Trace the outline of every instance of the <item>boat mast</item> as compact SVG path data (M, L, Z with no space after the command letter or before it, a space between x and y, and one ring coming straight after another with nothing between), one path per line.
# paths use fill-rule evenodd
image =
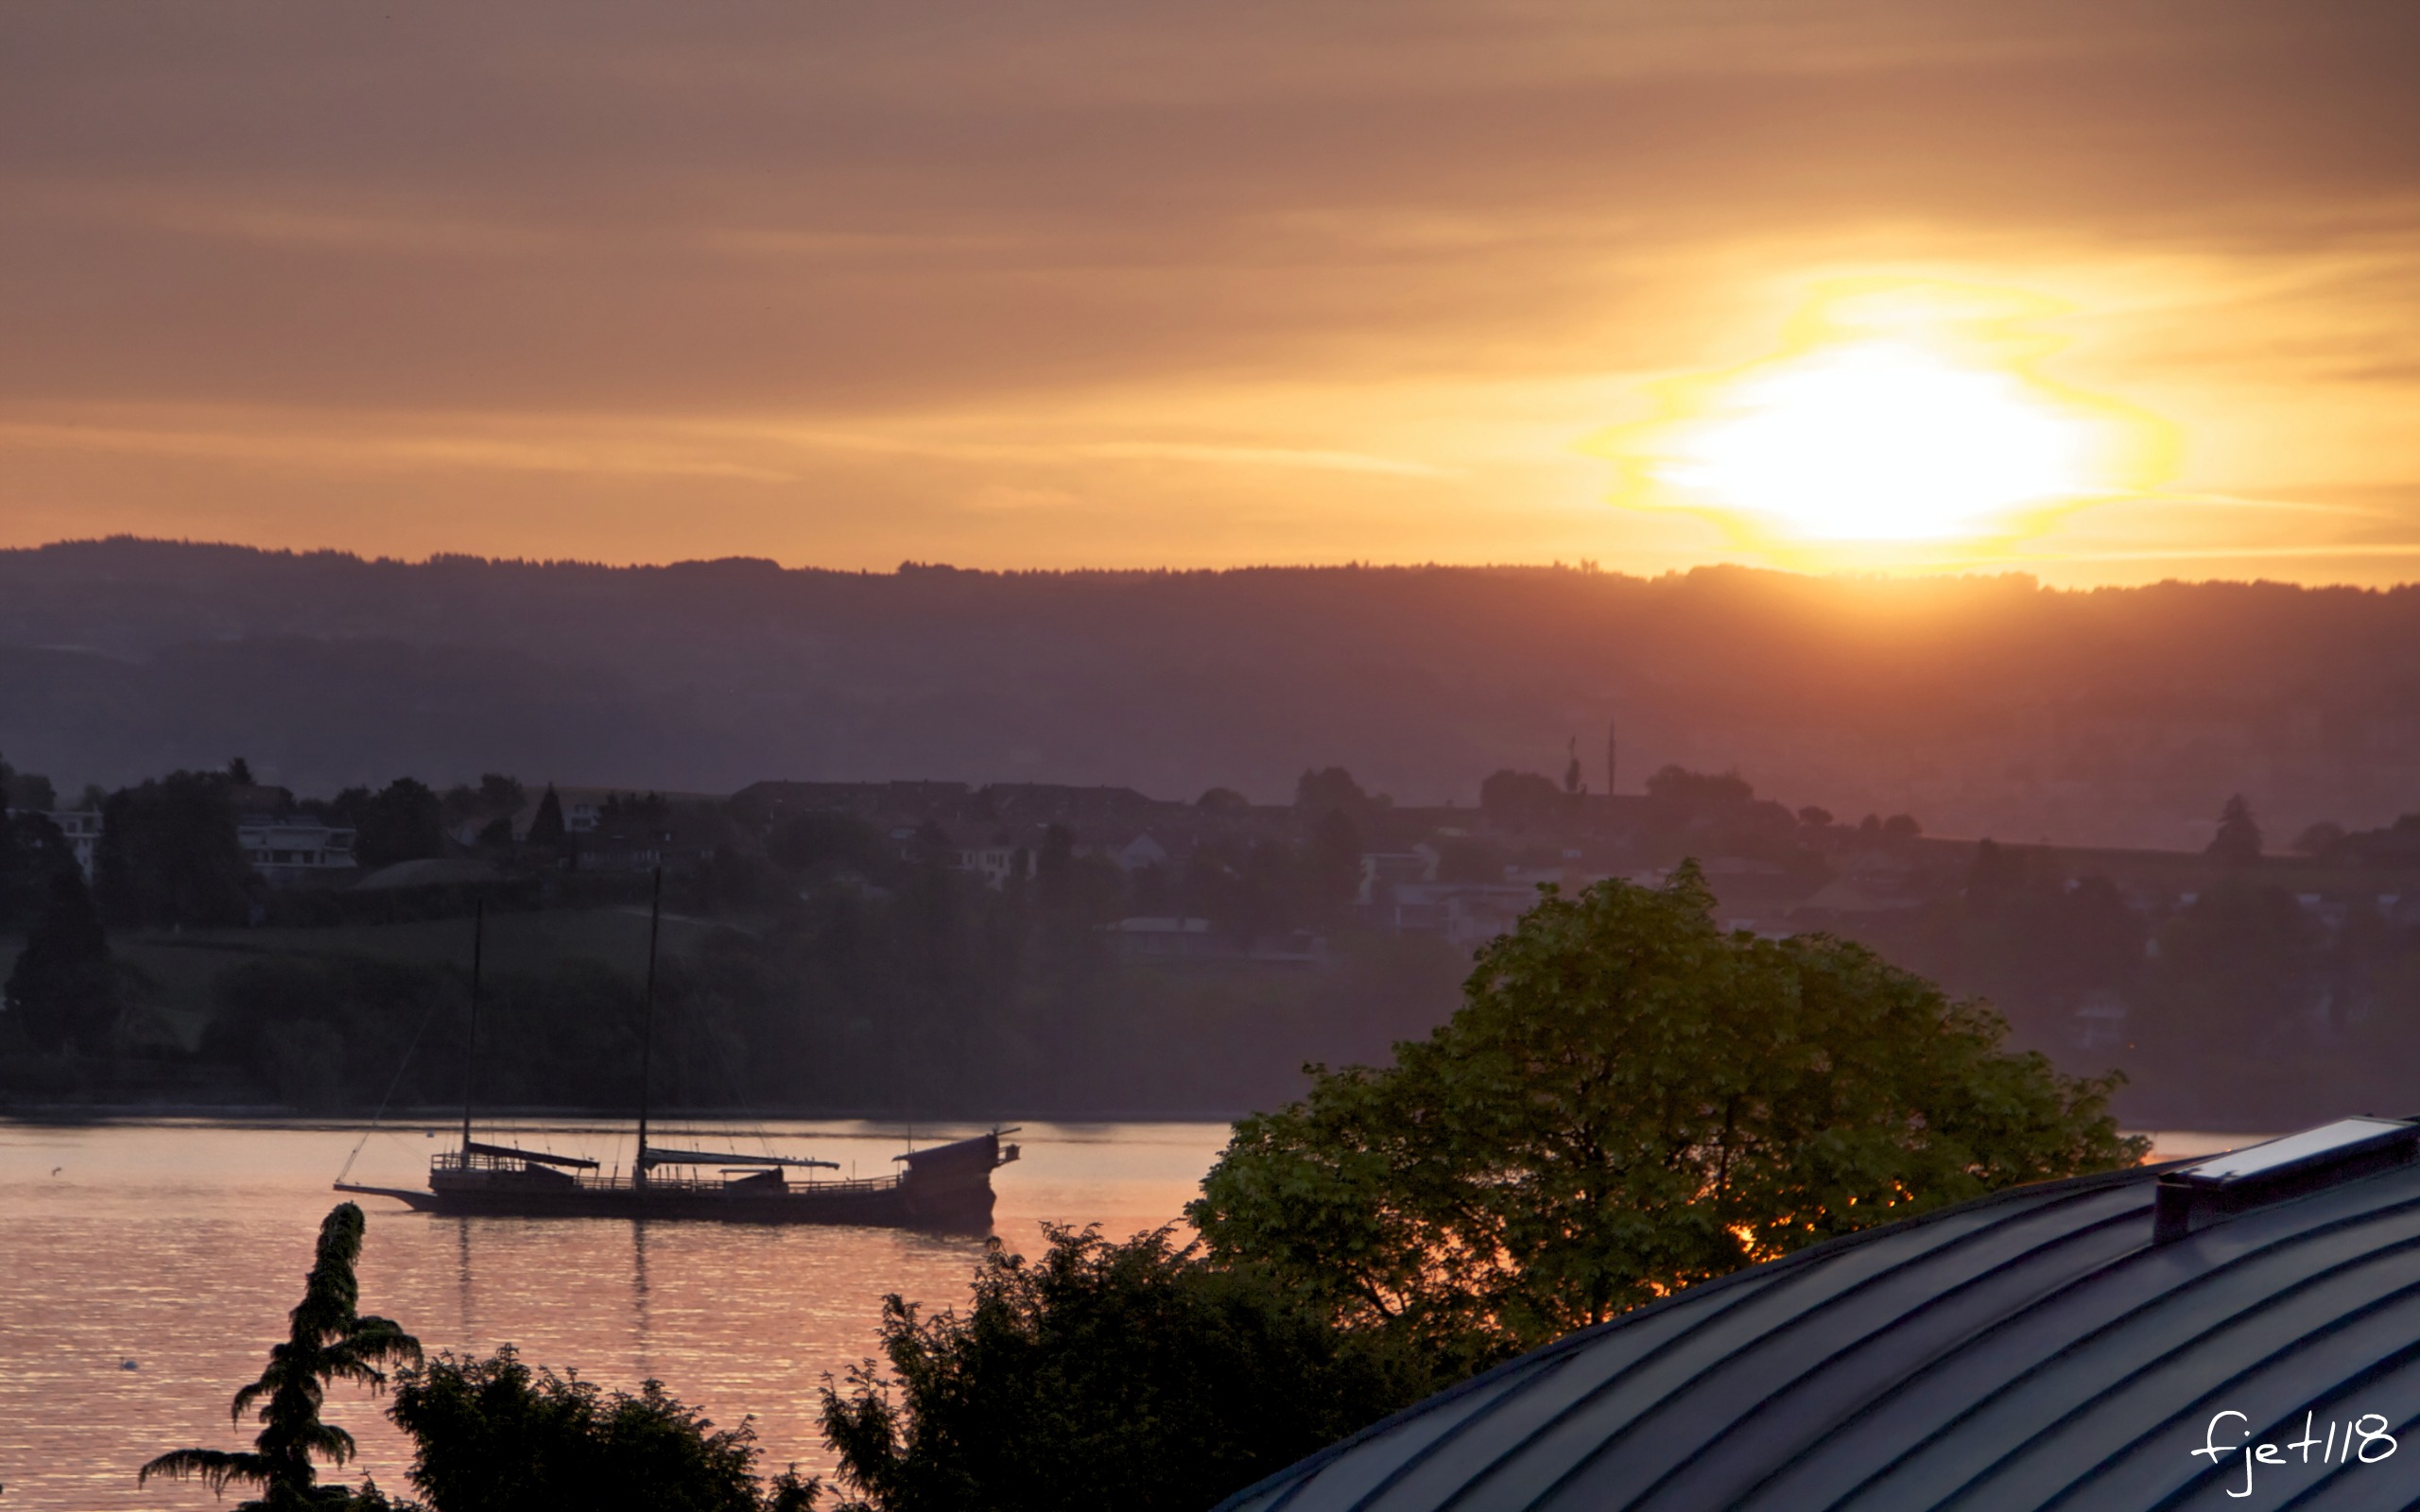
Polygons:
M475 935L469 1003L469 1031L465 1047L462 1129L462 1155L464 1169L468 1168L472 1137L473 1103L475 1085L477 1021L481 985L484 926L484 899L475 902Z
M648 963L646 978L641 1084L637 1130L637 1148L633 1170L633 1184L645 1184L648 1173L648 1141L657 955L661 914L662 867L654 869L651 898Z

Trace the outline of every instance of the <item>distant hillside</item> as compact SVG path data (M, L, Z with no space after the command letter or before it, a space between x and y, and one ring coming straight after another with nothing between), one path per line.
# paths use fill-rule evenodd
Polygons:
M1573 736L1592 787L1602 790L1607 726L1616 724L1621 791L1665 763L1740 770L1762 793L1841 814L1914 812L1932 833L2158 847L2197 843L2230 792L2248 795L2277 847L2319 818L2362 829L2420 807L2420 593L2210 584L2062 593L2019 578L1867 583L1717 568L1651 580L1566 569L1265 569L1178 574L986 574L926 566L859 576L732 560L636 569L445 558L421 564L122 540L0 553L0 754L67 790L245 754L263 777L308 793L409 773L441 783L500 768L528 779L725 792L759 779L937 778L1123 783L1168 798L1220 784L1283 801L1305 766L1339 765L1404 803L1473 802L1481 778L1505 765L1560 774Z

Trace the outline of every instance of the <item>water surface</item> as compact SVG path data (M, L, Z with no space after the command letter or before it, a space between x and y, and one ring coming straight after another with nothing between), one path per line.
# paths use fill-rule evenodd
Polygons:
M0 1125L0 1508L27 1512L224 1506L197 1484L135 1486L134 1469L152 1454L176 1447L248 1448L251 1430L230 1425L228 1397L257 1373L300 1294L319 1220L338 1197L328 1187L362 1139L359 1129L168 1122L82 1126ZM369 1196L362 1308L395 1318L431 1348L485 1352L509 1340L532 1363L572 1368L610 1387L655 1378L725 1425L752 1413L768 1464L826 1468L814 1414L821 1377L873 1352L882 1296L895 1290L936 1308L963 1300L982 1243L875 1229L429 1217ZM1025 1156L996 1174L997 1232L1014 1249L1036 1250L1043 1222L1098 1223L1115 1237L1174 1220L1227 1135L1223 1124L1029 1125L1014 1137ZM909 1136L922 1145L977 1130L844 1124L676 1131L737 1149L816 1154L864 1175L886 1173ZM413 1125L372 1135L353 1162L352 1180L411 1187L456 1131ZM361 1438L361 1467L404 1493L405 1444L369 1396L336 1387L327 1416ZM479 1136L628 1163L628 1140L617 1127L554 1124L538 1130L482 1125Z
M135 1486L134 1468L170 1447L250 1447L227 1418L229 1394L256 1375L299 1294L333 1178L349 1160L355 1181L413 1187L454 1130L417 1125L363 1137L357 1129L172 1122L65 1127L0 1124L0 1508L23 1512L209 1506L214 1501L199 1485ZM821 1379L873 1352L882 1296L895 1290L934 1309L963 1300L982 1243L877 1229L428 1217L364 1197L370 1224L361 1270L364 1310L395 1317L431 1348L483 1353L512 1341L527 1359L625 1388L652 1376L723 1424L753 1413L768 1464L828 1468L814 1423ZM1174 1220L1227 1136L1223 1124L1031 1125L1016 1136L1025 1158L996 1173L999 1236L1014 1249L1037 1250L1044 1222L1097 1223L1115 1238ZM664 1130L663 1143L815 1154L861 1176L884 1172L909 1137L925 1144L976 1130L829 1125ZM406 1492L404 1444L370 1397L337 1387L328 1415L362 1439L364 1466L390 1489ZM480 1137L628 1163L629 1141L619 1125L558 1124L522 1128L482 1125ZM2259 1136L2160 1132L2154 1158L2210 1153Z

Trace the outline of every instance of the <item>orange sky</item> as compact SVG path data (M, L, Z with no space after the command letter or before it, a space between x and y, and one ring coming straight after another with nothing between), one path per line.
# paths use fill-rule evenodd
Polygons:
M1649 419L1671 386L1770 357L1814 293L1841 280L1984 286L2038 299L2039 375L2172 427L2177 456L2156 483L1925 558L2077 583L2219 576L2388 583L2420 569L2420 9L2405 4L1655 4L1282 0L1210 8L1069 3L646 7L13 4L0 12L0 545L120 532L414 556L448 551L632 561L738 554L845 568L919 559L992 567L1582 558L1642 573L1720 559L1810 563L1703 512L1616 501L1620 470L1590 441ZM1813 565L1889 565L1850 548Z

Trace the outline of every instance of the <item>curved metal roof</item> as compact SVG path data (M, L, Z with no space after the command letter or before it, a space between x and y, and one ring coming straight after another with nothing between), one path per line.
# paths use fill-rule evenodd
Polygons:
M2298 1512L2420 1506L2420 1444L2357 1436L2347 1424L2409 1438L2420 1402L2420 1124L2333 1125L2267 1160L2232 1158L2021 1187L1819 1246L1701 1285L1544 1348L1445 1392L1230 1498L1220 1512L1488 1512L1516 1508L1817 1512L1821 1509L2292 1507Z

